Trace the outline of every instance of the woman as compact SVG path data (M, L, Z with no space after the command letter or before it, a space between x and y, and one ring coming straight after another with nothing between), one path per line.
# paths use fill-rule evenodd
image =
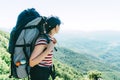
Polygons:
M48 18L46 22L48 23L45 25L46 32L49 36L50 41L48 44L48 40L44 37L40 36L37 40L35 46L35 47L32 54L31 55L29 62L29 63L31 67L30 73L31 79L32 80L48 80L52 69L51 68L52 64L53 65L52 61L53 51L56 41L54 37L54 34L58 33L60 27L59 27L61 23L61 22L58 17L53 17L53 16L49 18Z

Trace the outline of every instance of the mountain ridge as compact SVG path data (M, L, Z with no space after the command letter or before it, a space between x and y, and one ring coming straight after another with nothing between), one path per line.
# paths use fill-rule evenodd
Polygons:
M114 79L113 75L114 76L119 79L120 79L119 74L120 76L119 70L120 72L120 68L116 66L119 66L114 64L109 63L103 59L101 58L103 54L101 55L102 54L97 55L97 54L95 56L94 50L92 53L92 50L96 49L97 53L101 50L97 51L97 49L101 49L101 48L95 48L95 47L101 44L101 46L105 46L103 47L102 47L103 49L107 47L106 45L108 44L103 45L103 42L99 41L101 42L97 41L98 40L93 41L92 39L87 39L83 37L80 37L80 38L76 40L75 36L71 36L67 37L64 36L63 38L59 39L58 38L59 45L55 46L58 48L58 51L54 53L55 62L57 61L60 61L60 65L59 62L57 62L56 66L60 68L57 68L58 73L56 74L58 74L60 79L61 80L66 77L67 79L65 80L73 80L74 77L71 75L75 74L77 76L75 77L80 76L83 74L87 74L88 71L94 70L98 70L102 72L102 76L104 79L105 80L112 80ZM8 53L6 52L7 50L8 45L9 37L9 33L6 34L3 30L3 32L0 31L0 41L1 41L0 45L1 47L6 49L6 50L0 50L4 52L1 53ZM3 60L1 61L5 63L1 65L3 66L0 66L0 70L2 67L2 71L6 67L4 66L8 67L8 64L5 62L9 62L7 58L2 56L0 56L0 60ZM9 72L8 69L6 69L5 74L7 74ZM72 73L68 71L72 71L74 73L70 74L68 73ZM61 44L61 40L64 42L64 43ZM73 71L70 67L74 68ZM66 64L69 67L65 67ZM77 44L75 45L75 42L79 44ZM65 74L61 75L60 74L64 73ZM94 45L91 44L94 42ZM80 49L80 51L76 51L78 50ZM60 78L60 76L62 76L62 78ZM72 45L73 43L75 46ZM70 41L68 40L69 38L70 40ZM86 49L90 48L89 49L89 50ZM116 49L119 50L119 49L120 48ZM107 58L106 55L105 58ZM78 47L81 46L80 48ZM67 73L64 72L66 71ZM99 44L97 43L99 42ZM106 43L105 41L104 43ZM75 68L75 72L74 70ZM76 72L77 70L77 74ZM81 78L80 80L82 80ZM86 45L87 44L89 45ZM114 50L113 51L114 53ZM67 70L68 69L70 70ZM70 75L67 75L68 74ZM70 77L71 76L73 77Z

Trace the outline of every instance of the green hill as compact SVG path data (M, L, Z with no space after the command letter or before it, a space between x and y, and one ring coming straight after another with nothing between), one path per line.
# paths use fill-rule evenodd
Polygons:
M120 68L111 64L107 63L102 60L100 60L100 59L93 56L89 54L83 53L85 54L81 53L78 53L68 49L60 47L62 48L59 49L58 47L59 50L60 51L56 53L55 56L57 59L63 63L64 63L76 69L77 71L82 73L83 74L88 74L86 73L90 71L94 71L96 70L102 72L102 76L104 79L105 80L112 80L115 78L113 77L120 79L120 78L119 74L120 75L119 71L120 73Z
M90 74L88 73L90 72L99 71L101 73L101 77L105 80L119 80L120 78L120 68L114 64L111 64L106 61L108 59L107 54L101 54L96 56L95 54L94 56L94 52L97 52L97 51L91 51L95 49L89 49L91 48L95 48L90 46L102 45L100 46L104 45L100 43L98 44L94 42L94 45L92 45L92 39L90 42L86 40L81 38L80 41L81 41L85 41L81 43L79 41L75 40L73 42L72 38L71 41L66 40L62 39L64 43L63 44L59 43L59 45L57 47L58 51L54 53L54 61L56 68L56 72L57 76L56 80L89 80L88 78ZM10 73L10 55L7 51L9 38L9 33L8 33L1 31L0 32L0 80L18 80L16 79L11 78L13 79L8 78L8 77ZM98 48L98 53L99 53L99 52L101 48ZM90 44L88 45L87 45L84 42L86 42ZM107 58L106 60L102 59L104 58ZM73 43L76 41L77 44ZM72 45L75 44L75 46ZM105 48L104 46L103 50ZM113 47L112 49L114 49ZM88 52L89 50L89 54Z
M10 75L10 55L7 51L9 38L9 33L6 33L2 31L0 31L0 80L17 80L19 79L15 79L11 78L11 79L7 77ZM62 64L62 63L55 59L54 60L56 68L56 73L57 75L56 80L74 80L72 79L78 80L79 79L80 80L81 76L80 72L78 72L73 68L69 66L65 65L67 64Z
M120 36L120 31L99 31L97 32L88 32L90 33L81 32L71 33L73 34L69 33L62 33L60 37L58 35L58 38L60 46L65 47L69 49L73 51L81 54L81 53L86 55L89 54L88 58L90 56L94 56L94 58L96 58L101 59L99 60L108 64L113 65L119 68L120 62L120 39L119 34ZM67 47L66 46L67 44Z
M105 80L113 80L115 78L120 79L119 74L120 70L119 66L120 64L119 59L120 61L120 40L119 42L120 38L118 37L120 34L120 32L116 32L104 31L102 32L95 32L87 33L81 32L67 33L61 33L61 35L57 37L59 43L58 48L60 45L60 49L63 51L60 50L60 52L56 54L57 59L61 60L62 62L66 63L71 66L80 71L81 72L85 73L90 70L98 70L102 72L103 72L104 75L103 76ZM62 54L61 55L61 56L58 55Z
M73 67L81 72L88 72L90 70L94 70L105 71L109 72L108 71L110 72L115 71L120 71L120 68L118 67L105 62L102 60L89 54L83 53L78 53L68 49L60 47L59 49L58 47L59 51L59 52L56 53L55 56L58 60L69 65Z

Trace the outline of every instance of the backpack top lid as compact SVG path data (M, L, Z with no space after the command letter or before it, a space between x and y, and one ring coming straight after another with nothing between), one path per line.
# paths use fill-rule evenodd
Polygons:
M25 10L20 13L17 20L16 26L20 25L24 23L25 25L29 22L38 17L40 17L40 15L34 8L30 8L30 9Z

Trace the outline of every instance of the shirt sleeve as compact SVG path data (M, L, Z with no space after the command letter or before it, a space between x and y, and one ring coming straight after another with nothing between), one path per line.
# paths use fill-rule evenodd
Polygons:
M40 45L47 45L48 44L46 39L44 38L38 38L35 44L35 46Z

